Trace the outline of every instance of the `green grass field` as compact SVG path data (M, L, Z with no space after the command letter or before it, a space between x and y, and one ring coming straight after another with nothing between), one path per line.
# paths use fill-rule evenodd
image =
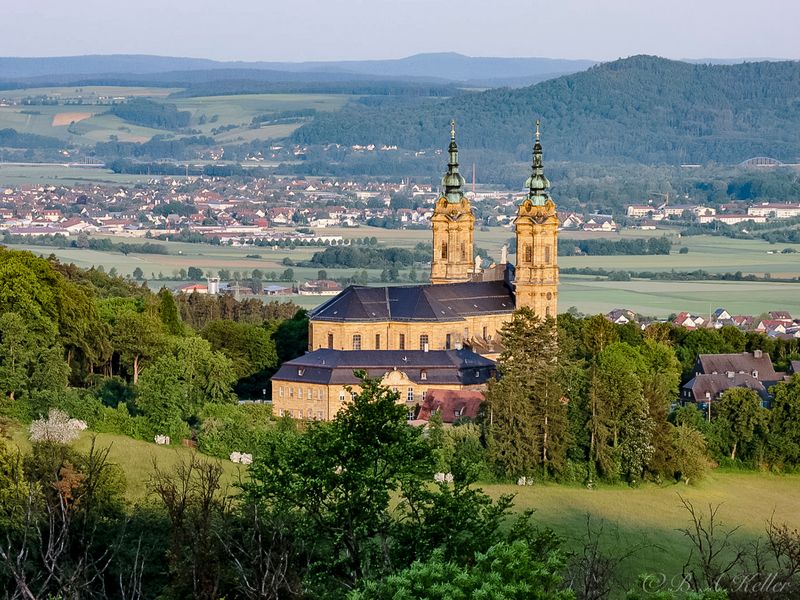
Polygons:
M141 183L146 183L153 178L147 175L119 174L114 173L108 169L78 165L74 166L63 164L44 164L0 163L0 186L30 185L33 181L39 184L69 185L84 184L100 184L121 185Z
M636 280L628 282L615 282L593 277L563 275L560 291L560 310L565 311L572 305L585 314L606 312L614 308L629 308L645 315L662 317L685 310L701 314L722 306L735 313L757 315L767 311L781 309L800 314L800 283L696 281L662 281ZM53 253L62 260L83 267L102 265L107 270L114 266L121 275L130 275L137 266L142 269L146 279L157 279L160 273L170 280L179 269L194 266L213 272L223 269L243 271L259 270L281 274L287 267L281 263L286 256L296 262L308 260L320 248L300 248L293 250L163 242L168 247L169 255L125 255L80 249L61 249L34 245L14 246L45 255ZM772 246L764 241L697 236L679 240L691 249L688 254L673 253L667 256L615 256L559 257L560 266L661 271L703 269L714 272L770 273L774 276L800 276L800 261L797 254L766 254L785 245ZM410 248L420 242L428 242L431 234L426 230L390 230L361 227L357 228L326 228L326 233L352 238L375 235L384 245ZM497 259L500 245L510 236L508 230L496 228L488 232L477 232L476 245L487 248ZM316 278L319 269L293 266L296 282ZM290 298L309 309L327 298L311 296ZM356 269L327 269L328 276L333 278L351 276ZM151 287L176 287L183 282L174 281L152 281ZM367 271L373 280L378 281L380 270L372 269ZM426 268L418 268L420 282L426 277ZM259 254L261 258L246 258L247 254ZM640 232L625 232L626 237Z

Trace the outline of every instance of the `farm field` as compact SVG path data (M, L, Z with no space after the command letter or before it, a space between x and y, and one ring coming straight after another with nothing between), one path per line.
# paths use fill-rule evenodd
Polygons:
M78 88L69 87L33 88L0 92L0 98L16 101L29 96L54 96L73 101L80 97L82 104L0 106L0 129L12 128L20 132L55 137L77 145L90 145L111 140L114 135L119 141L144 142L156 135L178 136L183 134L133 124L107 113L109 106L95 104L100 98L119 97L141 97L175 104L178 109L191 112L190 128L213 137L220 143L245 142L286 137L301 124L270 125L259 128L249 128L253 117L266 113L303 109L326 111L338 110L353 97L340 94L250 94L185 98L169 98L178 88L125 87L111 86L87 86ZM235 126L228 130L212 134L212 130L228 126Z
M582 313L592 314L622 307L629 308L645 315L663 317L685 310L703 315L721 305L738 314L759 314L777 308L800 314L800 283L697 281L661 281L639 280L616 282L589 276L561 275L560 308L563 312L573 305ZM106 270L114 266L121 275L131 275L136 267L141 268L146 279L173 279L169 281L152 281L151 287L177 287L184 283L174 279L178 269L194 266L215 273L219 270L274 272L279 275L288 267L281 262L287 257L296 262L308 260L319 248L280 249L218 246L172 242L160 242L167 246L170 255L108 253L84 249L44 247L33 244L14 247L28 249L42 255L56 254L60 259L84 267L103 265ZM783 245L773 246L763 241L694 236L678 240L690 248L689 254L673 253L667 256L605 256L559 257L560 266L659 271L704 269L713 272L771 273L773 277L783 276L800 277L800 261L797 254L780 254ZM411 248L419 242L428 243L430 234L427 230L392 230L361 227L357 228L327 228L326 233L348 238L376 236L384 245ZM495 258L499 258L499 247L510 236L507 229L476 233L476 245L489 249ZM317 278L318 268L291 266L297 282ZM327 298L317 296L290 297L305 308L312 308ZM331 269L325 269L330 278L351 276L356 269ZM372 281L379 280L380 269L368 269ZM417 267L419 282L426 278L426 267ZM118 237L118 241L138 241ZM261 258L247 258L248 253Z
M621 566L621 576L631 585L639 573L665 573L670 577L679 573L689 550L686 539L678 529L688 524L688 515L681 506L679 494L701 510L721 504L720 518L728 527L741 526L734 538L740 542L750 541L763 533L766 520L773 516L778 523L786 522L791 528L800 528L800 497L797 493L800 476L716 470L696 485L671 484L665 485L645 484L637 488L600 485L592 490L576 485L540 484L529 487L493 484L478 485L495 498L503 494L515 494L515 511L535 509L534 522L554 529L571 549L579 551L589 515L593 528L603 527L605 552L624 551L638 544L641 548ZM192 451L183 447L163 447L117 435L95 434L98 447L110 447L109 460L120 465L126 475L128 500L138 503L146 498L146 488L154 460L164 469L189 458ZM226 461L219 461L224 470L224 480L230 487L247 474L244 468ZM21 427L12 434L12 441L23 449L29 446ZM84 432L74 446L84 451L89 448L92 433Z
M108 169L91 166L62 164L22 163L0 163L0 186L30 185L33 181L39 184L69 185L80 184L115 184L119 185L141 183L146 183L153 178L146 175L122 174L114 173Z

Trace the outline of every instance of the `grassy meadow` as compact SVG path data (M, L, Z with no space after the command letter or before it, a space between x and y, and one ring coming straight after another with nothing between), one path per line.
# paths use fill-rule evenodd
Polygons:
M632 585L638 573L664 573L670 576L679 574L690 549L685 536L678 530L689 525L688 515L681 505L681 496L693 503L698 510L707 510L709 505L721 505L719 516L726 527L741 526L734 538L740 542L749 542L764 532L765 523L772 515L778 523L786 522L791 528L800 528L800 476L715 470L697 484L689 486L682 484L645 484L639 487L600 485L592 490L576 485L538 484L528 487L494 484L480 485L488 494L496 498L503 494L515 494L515 510L535 509L534 519L537 524L550 527L565 539L568 549L581 550L589 516L593 529L603 528L603 545L607 553L624 553L632 547L641 547L621 566L621 575L628 586ZM183 447L165 447L121 436L84 432L73 447L86 452L95 434L98 447L110 447L109 460L120 466L126 475L128 499L132 502L142 502L147 497L147 483L155 460L160 467L167 469L190 457L193 451ZM224 470L224 482L232 488L246 473L245 468L226 461L219 461ZM24 450L29 447L24 430L20 428L12 433L12 441Z
M777 308L800 314L800 283L697 281L662 281L640 280L617 282L590 276L562 275L559 307L563 311L574 305L581 313L593 314L624 306L645 315L664 317L683 310L705 314L721 305L738 314L759 314ZM232 272L259 269L265 273L272 271L280 275L287 267L281 263L286 256L296 262L309 260L319 248L282 249L216 246L175 242L161 242L169 249L169 255L111 253L71 248L61 249L31 244L14 247L27 249L42 255L54 254L64 261L83 267L103 265L106 270L114 266L121 275L131 275L136 267L141 268L147 280L165 278L151 283L151 287L176 287L182 284L175 277L179 269L193 266L213 272L226 268ZM797 254L780 254L783 245L774 246L759 240L736 240L720 237L694 236L675 240L676 244L669 256L607 256L559 257L560 266L659 271L704 269L711 272L771 273L773 277L800 277L800 261ZM366 227L353 228L326 228L326 234L343 235L346 239L376 236L383 245L410 248L420 242L430 242L429 230L389 230ZM499 258L499 248L511 235L508 229L494 228L476 233L476 245L489 249L494 258ZM319 269L293 266L296 282L316 278ZM312 308L326 298L313 296L291 298L306 308ZM327 269L328 276L333 278L351 276L356 269ZM379 279L380 269L371 269L367 271L374 282ZM620 235L634 237L653 232L627 231ZM427 269L421 266L417 271L419 280L425 280ZM678 254L680 244L689 247L689 254ZM118 241L137 241L120 237ZM259 259L247 255L260 255Z

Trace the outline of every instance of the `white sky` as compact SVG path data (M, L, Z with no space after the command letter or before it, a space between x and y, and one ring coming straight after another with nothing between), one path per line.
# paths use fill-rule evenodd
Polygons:
M674 58L734 58L747 57L800 58L800 2L793 0L672 0L666 3L652 0L297 0L1 0L0 5L0 56L50 56L125 53L202 57L223 60L276 60L283 61L398 58L422 52L454 51L473 56L529 56L607 60L642 53Z

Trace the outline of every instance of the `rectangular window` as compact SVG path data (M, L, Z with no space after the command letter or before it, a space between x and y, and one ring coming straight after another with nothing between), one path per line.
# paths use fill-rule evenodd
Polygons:
M407 402L412 403L414 400L414 391L412 387L407 388Z
M361 335L359 334L354 334L352 340L352 349L355 350L361 350Z
M376 350L380 350L381 346L381 337L380 333L376 333L378 334L375 334L375 348Z
M307 393L307 398L308 400L312 400L313 394L313 390L310 388L308 388Z
M354 390L352 393L351 391L351 399L353 402L356 398L357 394Z
M327 346L330 350L334 348L334 337L333 333L328 333L327 336Z
M288 389L289 393L289 397L292 398L294 397L294 389L293 387L289 387Z
M420 350L428 350L429 344L429 336L426 334L421 334L419 340Z
M451 349L452 337L450 333L446 334L445 347L446 351Z
M345 392L343 391L341 391L339 395L339 401L343 403L345 400Z
M448 252L447 243L443 241L441 248L441 258L443 259L447 259L448 257Z
M400 333L402 334L399 334L399 349L401 350L405 350L405 334Z
M282 397L284 396L284 390L283 386L280 386L279 389L279 397L283 398Z
M532 262L532 249L530 245L526 244L524 248L524 252L525 262L529 262L528 263Z
M483 336L484 339L488 340L488 327L484 326L482 330Z
M551 262L551 246L546 244L545 249L545 263L548 264Z
M322 420L323 418L323 413L322 411L318 411L317 414L317 420Z

